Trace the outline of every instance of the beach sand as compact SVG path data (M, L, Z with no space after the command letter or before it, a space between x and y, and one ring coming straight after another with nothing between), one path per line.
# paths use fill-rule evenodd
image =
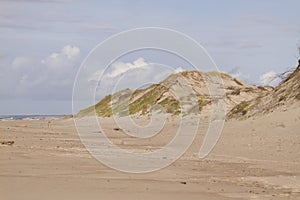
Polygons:
M200 131L193 144L184 156L166 168L155 172L140 174L132 174L119 172L104 165L91 156L81 142L75 128L73 119L51 121L50 125L45 121L0 121L0 199L7 200L13 200L88 199L129 199L190 199L220 200L227 199L275 199L300 199L300 107L279 110L261 117L252 118L245 120L233 120L226 122L221 138L210 155L203 160L198 159L198 153L204 133ZM158 148L170 138L166 136L151 140L150 145L145 142L135 141L130 138L116 132L115 126L110 119L100 119L108 135L114 138L112 140L122 147L131 149ZM176 131L176 123L171 121L166 130L171 134Z

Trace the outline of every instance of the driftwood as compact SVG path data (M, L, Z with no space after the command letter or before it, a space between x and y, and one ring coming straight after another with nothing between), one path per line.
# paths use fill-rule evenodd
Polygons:
M6 145L10 146L14 144L16 142L12 141L1 141L1 143L0 141L1 145Z

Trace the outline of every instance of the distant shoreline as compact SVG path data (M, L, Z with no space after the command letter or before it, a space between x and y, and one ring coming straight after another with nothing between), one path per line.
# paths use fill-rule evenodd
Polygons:
M73 115L0 115L0 121L20 121L20 120L24 121L28 120L29 121L39 121L46 120L44 121L55 120L60 120L73 117Z

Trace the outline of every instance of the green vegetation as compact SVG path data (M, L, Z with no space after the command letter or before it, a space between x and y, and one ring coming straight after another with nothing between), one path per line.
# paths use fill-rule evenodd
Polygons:
M242 83L235 78L233 79L235 83L236 82L238 85L243 86L243 83Z
M162 100L164 94L168 91L167 87L157 84L147 89L137 90L133 92L131 96L125 94L122 96L118 96L121 100L117 102L112 105L111 101L113 97L112 95L108 95L95 105L81 111L78 114L79 117L84 116L93 115L95 110L96 116L106 117L110 117L114 114L119 114L120 116L124 116L130 114L130 115L139 113L142 114L148 114L150 111L150 109L153 105L158 104L162 106L165 110L168 113L177 115L181 113L180 106L179 102L174 98L170 96ZM139 97L140 93L144 93L144 94ZM128 112L127 107L129 103Z
M246 115L248 111L246 108L250 105L250 102L242 101L244 102L242 102L233 108L232 113L233 114L237 114Z
M211 75L218 76L223 79L229 79L233 78L229 75L225 73L213 71L211 72L207 72L207 74Z
M180 109L180 105L178 101L175 99L171 97L167 97L169 98L166 98L158 104L160 105L165 109L167 113L172 113L176 115L179 115L181 113Z
M132 94L130 98L130 102L131 101L140 94L146 90L140 89L136 90L132 93Z
M203 97L198 97L198 99L199 111L203 110L201 109L212 102L211 101L206 99L201 98Z
M240 89L234 89L233 91L228 94L225 95L240 95L241 91Z
M299 93L294 97L298 100L300 100L300 93Z
M107 95L107 96L103 98L100 102L95 105L96 114L99 116L105 117L109 117L112 116L112 112L111 101L112 95Z
M196 72L198 71L184 71L180 73L180 74L186 78L189 78L189 75L194 72ZM199 73L200 72L198 72L198 73Z
M94 114L95 111L98 116L109 117L112 115L112 110L110 105L111 99L111 95L109 95L104 98L98 103L94 106L92 106L86 109L80 111L77 116L79 117L95 115Z
M129 104L129 113L130 115L135 114L141 112L141 114L147 114L149 111L150 107L156 103L168 89L164 86L160 85L154 85L152 86L151 86L149 91L135 101Z
M287 94L285 95L280 96L279 101L278 99L279 102L284 101L286 100L288 95Z
M86 116L93 115L94 111L94 108L96 107L92 106L87 108L83 110L82 110L75 116L80 117Z
M220 72L220 74L221 78L226 79L230 79L233 78L229 75L225 73Z

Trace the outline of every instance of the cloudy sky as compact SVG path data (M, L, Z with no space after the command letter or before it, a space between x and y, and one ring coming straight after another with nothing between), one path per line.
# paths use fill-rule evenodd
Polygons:
M137 0L118 1L66 0L0 0L0 114L72 114L72 90L75 77L80 65L89 52L99 43L111 36L125 30L142 27L161 27L173 29L189 35L205 47L216 63L220 70L228 73L252 84L268 84L268 80L275 74L296 66L298 54L297 45L300 41L300 26L299 15L300 0L261 0L243 1L233 0L223 1L210 0L212 1L156 0L147 1ZM144 63L152 62L151 58L144 58L142 54L131 61L119 61L113 67L118 69L110 72L110 76L117 76L119 72L137 68ZM180 63L175 68L180 71Z

